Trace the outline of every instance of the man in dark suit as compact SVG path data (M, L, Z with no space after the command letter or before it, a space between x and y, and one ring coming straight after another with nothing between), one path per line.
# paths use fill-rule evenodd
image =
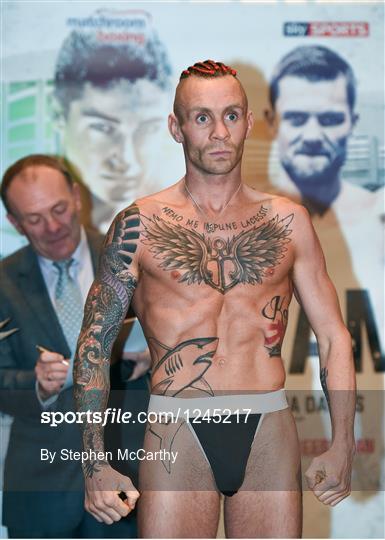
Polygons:
M103 238L100 234L84 230L80 223L81 200L78 188L61 162L54 157L35 155L20 159L5 172L1 188L1 195L9 219L19 232L28 238L30 244L0 262L0 321L11 316L12 326L19 330L0 342L0 410L14 417L5 465L3 508L3 523L7 526L10 537L65 537L104 537L104 527L85 512L83 507L84 495L80 460L66 459L61 450L76 451L81 450L79 426L75 423L63 422L56 427L41 423L41 412L45 410L59 412L73 411L72 374L73 341L76 337L84 303L96 266ZM145 361L143 355L133 353L130 358Z

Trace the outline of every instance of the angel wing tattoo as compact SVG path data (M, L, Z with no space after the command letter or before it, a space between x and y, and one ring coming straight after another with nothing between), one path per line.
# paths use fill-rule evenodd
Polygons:
M293 213L281 219L277 215L265 223L226 239L218 237L212 238L192 230L185 228L178 224L172 224L155 215L151 218L142 218L144 243L148 245L155 259L163 260L159 267L167 271L176 270L185 270L178 282L187 282L188 285L204 283L224 294L239 284L262 284L267 270L277 266L287 250L286 244L291 241L289 237L292 231L289 226L293 218Z

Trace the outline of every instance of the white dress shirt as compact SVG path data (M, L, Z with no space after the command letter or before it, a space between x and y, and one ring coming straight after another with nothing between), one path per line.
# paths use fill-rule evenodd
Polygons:
M74 261L69 270L70 275L78 284L84 304L94 278L91 254L84 229L82 227L80 242L71 257ZM55 291L59 276L59 272L58 268L54 266L54 261L41 256L38 256L39 265L53 306L55 309Z
M77 283L79 287L84 304L94 278L94 275L91 254L84 228L81 228L81 236L79 244L71 257L74 261L69 270L71 276ZM55 291L59 276L59 270L54 266L53 261L44 257L39 255L38 260L39 264L45 283L47 287L50 299L55 310ZM140 324L136 319L129 335L124 345L124 352L141 352L147 348L147 344ZM40 404L45 408L51 405L57 399L57 395L52 396L46 400L42 400L38 390L38 383L36 380L36 391Z

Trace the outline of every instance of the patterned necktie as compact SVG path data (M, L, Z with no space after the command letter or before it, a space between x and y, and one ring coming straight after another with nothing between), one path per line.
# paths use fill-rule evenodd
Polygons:
M77 341L81 328L83 313L83 302L79 287L76 281L70 276L70 268L75 259L53 262L54 267L58 269L59 273L58 279L55 290L55 305L58 318L71 353L70 365L68 369L66 380L63 389L72 385L73 381L72 375L73 361L76 350Z

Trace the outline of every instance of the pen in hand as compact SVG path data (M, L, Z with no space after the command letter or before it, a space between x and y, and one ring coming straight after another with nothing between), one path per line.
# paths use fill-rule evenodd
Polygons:
M40 345L36 345L36 349L41 353L48 352L54 352ZM61 363L65 365L65 366L69 366L69 362L67 360L63 359L62 358Z

